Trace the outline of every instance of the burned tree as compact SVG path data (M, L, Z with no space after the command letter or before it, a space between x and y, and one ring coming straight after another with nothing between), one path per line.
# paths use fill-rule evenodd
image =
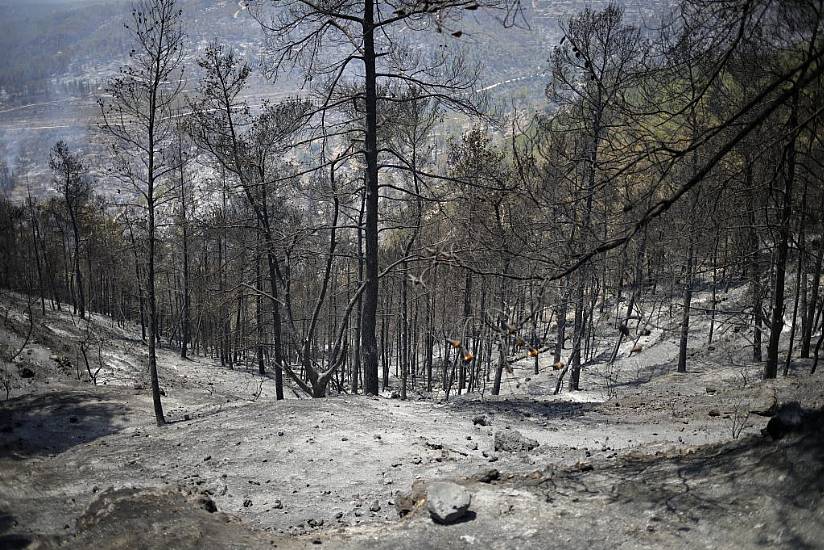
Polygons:
M100 129L110 144L115 163L112 175L133 188L141 198L147 212L146 299L148 310L148 358L155 417L158 425L165 424L157 371L156 347L158 339L158 324L155 251L157 242L156 232L158 208L165 196L170 193L174 183L169 181L177 168L173 145L175 126L173 117L183 85L183 34L181 26L182 12L177 8L175 0L142 0L135 4L131 14L131 21L126 26L134 41L129 62L108 84L108 97L100 99Z
M49 165L54 175L56 185L63 199L68 216L71 223L73 238L73 252L72 261L74 273L74 287L77 293L74 305L75 313L79 313L81 318L85 318L86 308L83 280L80 265L80 248L81 242L79 226L79 219L80 210L89 198L90 190L90 179L80 158L71 152L65 142L59 140L53 148L50 156Z

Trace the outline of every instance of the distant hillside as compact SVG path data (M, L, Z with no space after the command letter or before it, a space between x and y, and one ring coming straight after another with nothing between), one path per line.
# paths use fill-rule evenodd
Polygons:
M0 51L4 52L0 59L0 89L5 90L4 103L24 102L32 97L54 92L55 80L94 80L103 72L114 69L125 60L129 38L123 28L131 4L126 0L52 0L28 2L0 0ZM216 38L239 43L258 40L261 32L249 18L234 18L239 9L234 2L207 0L181 0L180 6L188 16L186 32L194 43Z
M88 149L88 131L96 115L95 99L108 79L127 59L129 37L123 26L129 15L129 0L0 0L0 169L0 174L7 170L29 176L32 189L37 193L47 192L46 166L49 148L59 139L64 139L75 149ZM468 14L460 27L464 34L460 39L432 32L415 34L413 47L425 50L445 46L459 48L483 67L480 86L507 105L512 98L531 103L542 102L546 80L544 73L551 48L561 38L558 22L589 5L597 7L608 2L595 0L535 0L524 5L527 24L507 29L493 16L479 12ZM178 0L185 17L185 29L192 59L213 39L233 45L253 66L257 66L263 43L260 27L235 0ZM656 20L671 0L629 0L625 2L628 21ZM258 78L252 91L253 95L279 95L295 90L295 83L279 82L273 85ZM192 61L187 64L187 78L197 79L197 69Z

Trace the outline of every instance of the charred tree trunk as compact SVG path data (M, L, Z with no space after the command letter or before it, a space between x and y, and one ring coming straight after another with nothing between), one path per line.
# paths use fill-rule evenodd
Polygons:
M363 309L361 327L361 349L364 371L363 384L364 394L378 395L378 351L376 333L377 326L378 288L378 256L379 252L378 235L378 193L377 97L376 51L374 37L374 0L364 0L363 27L363 58L365 73L365 146L366 168L366 220L365 227L366 259L365 290L363 294Z
M802 337L800 354L802 358L808 358L810 353L810 347L815 324L816 315L816 309L818 301L820 282L822 271L822 259L824 259L824 234L819 237L819 249L815 261L815 266L813 272L812 288L808 300L806 311L802 311L802 315L806 316ZM824 212L824 194L822 194L821 203L819 207L819 212Z
M798 105L798 95L797 90L793 97L793 103L787 126L791 133L789 141L784 150L783 168L784 182L783 200L775 264L775 280L774 299L770 329L770 336L768 348L767 360L764 371L764 380L777 377L779 345L784 323L783 317L784 313L785 284L786 266L788 255L790 226L792 214L792 195L795 176L797 111Z
M753 360L761 362L762 358L762 297L760 249L760 242L756 224L757 220L755 208L756 202L756 194L752 171L752 161L749 157L745 157L745 184L747 192L748 216L748 239L750 261L749 265L750 271L749 275L753 314Z

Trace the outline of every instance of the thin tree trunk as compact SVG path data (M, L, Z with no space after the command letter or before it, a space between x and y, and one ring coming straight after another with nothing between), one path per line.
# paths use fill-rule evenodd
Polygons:
M569 363L570 373L570 377L568 387L569 391L578 391L580 387L581 351L582 339L584 335L585 326L584 299L584 289L585 285L584 281L586 270L582 270L579 274L582 280L578 283L576 291L577 293L574 316L573 335L573 345Z
M160 395L160 390L157 370L156 349L156 337L158 329L155 286L155 219L153 195L153 186L151 182L149 186L148 217L148 247L147 270L147 287L148 315L149 319L148 326L148 352L149 368L155 417L158 426L165 425L165 420ZM151 172L151 159L150 161L150 174Z
M401 348L400 352L401 356L401 400L407 400L407 380L409 368L409 350L408 346L409 342L409 328L407 296L407 282L408 278L407 271L407 263L403 262L401 289Z
M467 340L468 335L466 331L471 314L472 282L473 284L472 273L470 270L466 270L464 288L464 296L462 317L464 330L462 336L462 344L467 351L470 349ZM466 362L461 360L460 364L458 384L458 394L460 395L466 384Z
M79 312L80 318L85 318L85 297L83 285L83 281L80 266L80 242L79 229L74 210L72 206L68 204L68 208L74 236L74 251L73 262L75 273L75 282L77 287Z
M806 252L805 248L805 224L806 208L807 188L805 179L802 194L802 198L800 207L798 239L798 258L796 272L796 281L793 311L788 349L783 370L783 376L788 376L792 355L796 331L799 302L802 281L804 278L804 256Z
M760 250L760 244L756 225L755 198L755 188L752 175L752 162L749 156L745 156L745 179L747 192L748 216L748 238L750 262L750 289L752 301L754 334L753 335L753 360L760 362L762 358L762 296Z
M813 275L812 287L808 301L806 311L802 311L802 315L806 315L806 319L802 336L801 346L801 350L800 354L802 358L808 358L815 321L816 307L817 307L820 283L822 272L822 260L824 257L824 235L819 238L819 249L816 257ZM824 194L822 194L821 203L819 207L819 213L824 212ZM824 231L824 225L821 225L822 231Z
M793 97L793 104L787 126L792 132L789 142L785 150L785 158L783 163L784 181L783 203L775 266L775 279L774 300L770 331L767 360L764 371L764 379L771 379L777 377L779 345L784 323L783 317L784 313L785 276L788 253L790 226L792 214L792 194L795 175L795 142L796 136L798 95L797 90Z
M182 336L181 345L181 357L186 359L191 333L190 306L190 288L191 286L189 264L188 222L187 215L186 195L184 183L183 167L181 162L180 174L181 194L182 228L182 246L183 278L183 301L181 327Z
M565 337L566 321L568 309L567 298L567 288L569 284L568 277L563 279L563 285L560 290L560 298L561 302L557 309L557 337L554 352L554 363L559 363L561 359Z

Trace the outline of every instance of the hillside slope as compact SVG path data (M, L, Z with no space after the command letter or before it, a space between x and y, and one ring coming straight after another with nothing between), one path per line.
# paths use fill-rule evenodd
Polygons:
M191 507L192 497L176 497L180 492L212 500L218 509L242 520L258 542L279 536L278 547L312 545L315 540L334 542L334 547L413 547L429 536L434 549L447 540L479 541L479 547L492 547L496 532L514 548L541 548L550 538L574 549L593 542L628 547L685 546L754 547L766 541L775 548L824 540L820 501L821 439L789 438L777 446L759 435L768 419L752 414L791 399L812 410L824 406L820 373L810 379L805 363L795 365L789 377L767 382L758 380L758 367L735 362L746 341L732 329L710 350L697 346L687 374L674 374L672 333L651 334L644 352L620 359L612 368L593 365L584 370L585 391L552 396L556 374L546 363L537 377L526 362L516 363L501 396L463 395L446 403L429 400L401 401L384 397L340 396L321 400L299 399L294 391L286 401L274 402L274 382L243 370L229 370L206 358L182 362L172 349L160 351L159 368L169 426L155 428L145 379L144 355L134 326L117 327L105 317L93 316L90 329L100 338L103 366L93 387L76 351L87 329L67 312L40 316L35 306L31 334L22 352L2 366L12 395L0 405L0 508L4 541L37 540L74 546L85 540L104 548L114 532L81 518L97 498L158 498L172 507ZM469 479L492 466L501 472L498 486L470 481L477 520L438 531L423 513L398 524L395 504L415 479ZM0 337L6 359L20 349L29 331L27 300L8 293L2 297ZM538 442L538 448L513 453L495 448L496 435L515 431ZM125 527L144 520L124 517L111 520L124 527L117 536L139 536Z

